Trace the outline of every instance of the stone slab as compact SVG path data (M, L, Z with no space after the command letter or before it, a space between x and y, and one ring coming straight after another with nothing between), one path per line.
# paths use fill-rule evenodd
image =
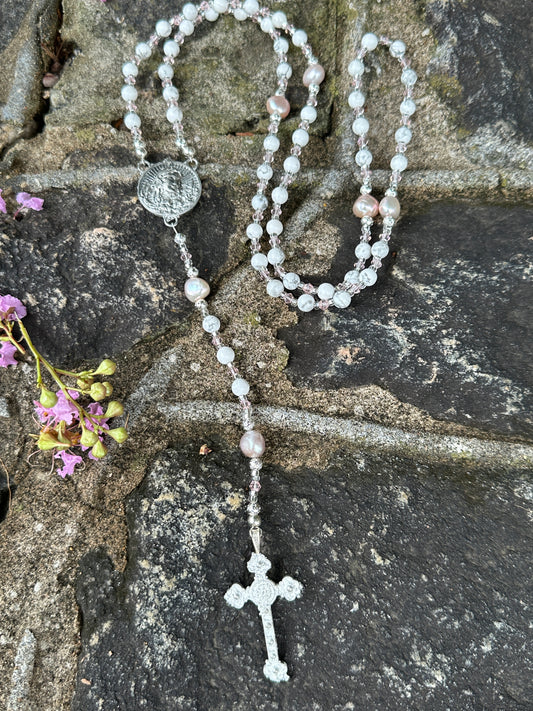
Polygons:
M416 405L438 419L450 420L500 433L530 436L533 430L530 363L533 356L530 312L531 292L524 238L531 225L531 211L525 208L473 205L463 201L415 206L394 229L389 256L377 284L354 299L350 308L325 316L319 313L302 315L297 326L279 331L291 354L287 373L294 384L322 390L373 384L382 386L404 401ZM326 220L337 228L341 242L329 275L321 274L321 280L338 283L355 258L352 250L357 241L353 221L343 205L331 204ZM297 273L306 274L306 263L312 263L312 251L304 245L295 252Z
M532 540L528 521L533 495L528 479L512 471L470 473L456 466L431 467L401 458L387 460L340 450L325 471L303 468L289 473L268 466L263 470L266 553L273 559L273 579L289 574L305 584L304 597L292 603L278 602L273 608L281 655L288 663L291 682L275 686L263 678L264 647L259 619L254 609L236 610L225 605L223 594L232 583L249 584L244 565L250 550L243 503L245 476L242 459L213 438L209 457L200 457L196 441L159 455L139 488L128 498L128 563L123 575L115 571L106 555L96 549L82 560L77 592L82 614L82 647L72 711L128 709L244 710L338 711L356 708L403 710L407 708L472 711L483 708L517 711L533 705L527 605Z
M135 183L128 185L110 185L104 194L101 189L42 192L45 208L41 212L28 214L19 222L10 220L4 222L0 243L2 289L17 296L27 303L29 314L25 322L41 351L53 360L77 362L82 354L85 359L120 353L149 333L155 333L185 317L192 309L183 294L183 271L178 249L173 242L171 232L160 219L147 213L137 201ZM204 180L204 193L194 217L185 214L180 221L180 227L189 237L201 275L211 278L219 265L225 262L227 246L224 236L233 220L233 210L227 200L225 190ZM72 160L84 161L81 154Z

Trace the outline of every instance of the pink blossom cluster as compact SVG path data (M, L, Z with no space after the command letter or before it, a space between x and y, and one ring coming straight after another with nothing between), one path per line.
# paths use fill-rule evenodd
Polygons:
M17 319L21 319L25 317L27 313L26 306L18 299L10 295L0 296L0 321L13 321ZM10 365L17 365L18 361L13 357L17 350L13 344L8 341L0 341L0 367L7 367Z
M62 423L67 427L79 424L80 415L78 409L65 396L62 390L57 390L57 402L53 407L45 408L38 400L34 400L35 411L40 421L45 427L56 428ZM67 450L60 450L53 457L63 460L63 467L58 467L56 471L63 479L68 475L72 475L76 465L83 463L83 458L79 455L74 454ZM87 406L86 411L92 415L102 416L105 412L99 403L93 402ZM99 417L98 423L102 428L109 429L107 418ZM85 427L94 432L94 426L90 419L84 418ZM79 392L69 389L68 394L74 400L79 399ZM78 444L82 451L86 451L91 448ZM94 460L98 459L89 452L88 457ZM99 435L99 439L103 442L103 435Z

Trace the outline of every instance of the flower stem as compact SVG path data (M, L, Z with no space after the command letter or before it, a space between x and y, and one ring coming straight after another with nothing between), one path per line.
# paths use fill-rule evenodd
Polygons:
M104 430L98 422L94 420L92 415L79 405L70 395L67 388L59 377L56 370L37 350L33 344L28 332L19 318L18 324L24 339L32 353L36 361L37 379L37 386L42 388L42 384L41 363L42 363L61 390L66 400L73 404L80 414L80 422L84 427L84 418L86 418L92 423L95 430ZM76 388L70 388L77 391Z

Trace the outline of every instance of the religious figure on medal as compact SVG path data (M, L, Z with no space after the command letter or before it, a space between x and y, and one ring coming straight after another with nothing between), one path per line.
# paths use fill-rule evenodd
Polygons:
M196 205L200 197L202 188L200 180L195 170L185 163L174 161L168 158L161 162L151 165L141 176L138 183L138 197L143 206L152 213L167 220L175 219L189 211Z

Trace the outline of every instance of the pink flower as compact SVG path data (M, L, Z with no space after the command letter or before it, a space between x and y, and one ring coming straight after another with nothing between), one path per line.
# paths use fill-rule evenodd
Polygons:
M0 345L0 367L6 367L10 365L17 365L18 361L13 357L17 350L14 345L7 341L3 341Z
M99 416L104 414L104 411L100 404L96 402L92 402L87 406L86 411L93 415ZM104 429L110 429L106 418L102 418L97 421ZM91 422L86 418L85 421L86 427L92 431L94 431L94 428Z
M31 209L38 211L42 210L44 200L36 197L32 197L29 193L23 192L19 192L16 196L16 201L23 207Z
M79 412L74 405L66 399L62 391L60 390L56 392L58 400L56 404L50 408L44 408L39 401L34 401L35 410L41 422L45 423L50 426L58 425L62 420L68 426L78 419ZM73 390L68 391L71 398L75 400L79 398L79 393Z
M5 200L1 197L2 191L2 189L0 189L0 212L5 213L3 214L7 213L7 210Z
M26 307L24 305L19 299L11 295L6 295L4 296L0 296L0 319L11 320L21 319L25 317L27 313Z
M56 471L63 479L68 475L72 475L74 471L75 466L82 463L83 459L81 456L72 454L65 450L61 450L54 455L54 458L59 458L63 460L64 466L62 467L58 467Z

